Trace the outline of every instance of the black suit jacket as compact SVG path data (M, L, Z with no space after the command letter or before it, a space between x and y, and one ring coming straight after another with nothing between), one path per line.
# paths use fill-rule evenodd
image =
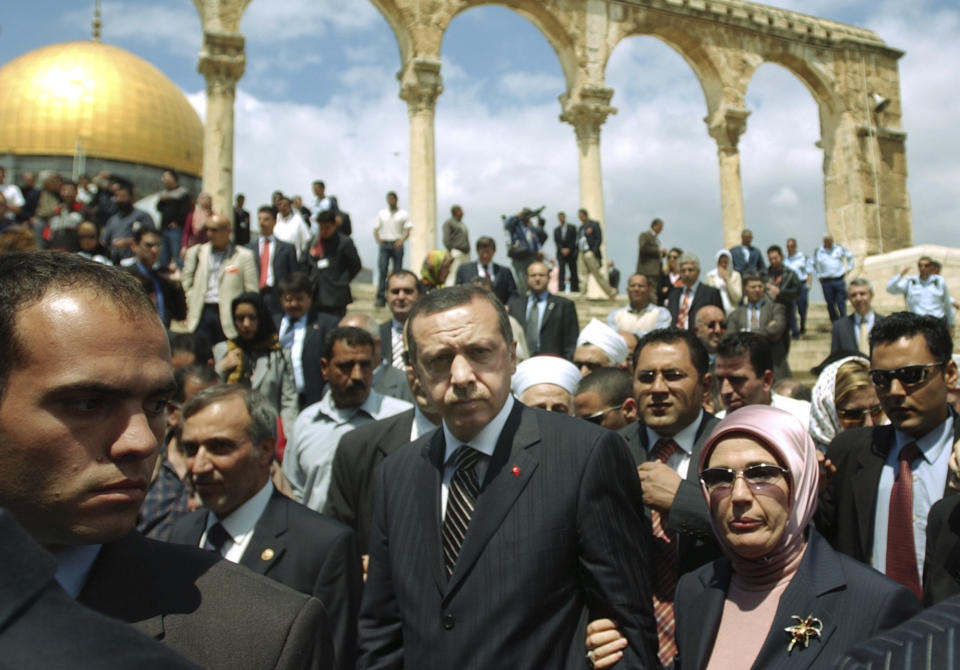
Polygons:
M602 231L599 223L594 220L588 220L580 225L578 232L578 240L582 237L586 239L586 243L588 248L595 256L598 263L602 261L602 254L600 246L602 242Z
M282 278L299 269L295 245L275 239L270 243L275 245L272 264L273 280L272 290L266 296L267 307L273 315L282 315L282 305L277 287ZM246 244L247 248L253 252L254 262L259 278L260 266L260 251L259 238Z
M185 293L181 285L173 282L152 270L151 278L156 280L159 285L163 295L164 309L165 313L164 326L169 327L171 320L184 320L187 315L187 309ZM126 271L138 277L142 275L137 265L133 264L129 266L120 266Z
M833 323L832 330L831 353L843 350L854 351L859 351L859 345L855 326L854 315L850 314L842 318L838 319ZM882 317L875 313L874 318L874 325L876 325Z
M379 328L381 345L380 348L380 353L381 359L392 363L393 358L392 347L392 328L393 321L390 319L380 324Z
M539 349L535 351L531 350L529 355L544 354L558 355L572 362L576 346L576 342L579 332L579 325L575 304L566 298L550 294L547 298L545 312L540 321ZM527 308L527 297L517 297L512 300L509 306L509 313L515 317L522 327L526 328Z
M332 237L325 241L325 254L322 260L305 253L301 261L311 278L315 289L314 302L317 307L338 309L344 308L353 301L350 283L361 270L361 262L356 248L351 238L338 231Z
M713 305L723 310L723 305L720 293L718 289L708 286L702 282L699 282L691 300L688 312L688 330L694 330L696 313L700 308L709 305ZM672 287L667 296L667 308L671 315L673 325L677 320L685 287Z
M356 624L362 585L362 568L353 532L341 523L323 516L275 491L256 524L252 536L239 564L302 593L316 597L323 603L330 621L338 667L353 668L356 660ZM207 510L198 510L178 520L173 527L169 541L198 547L206 525Z
M330 314L314 313L308 317L307 329L304 337L301 358L304 381L304 387L300 397L300 409L319 401L324 393L326 384L321 371L321 360L324 355L326 334L337 326L338 319Z
M838 470L820 496L818 509L815 516L817 528L831 543L835 549L869 565L872 556L877 492L883 466L890 449L894 443L894 429L892 425L867 428L858 428L841 432L828 447L827 454ZM960 439L960 421L954 416L954 440ZM955 491L947 486L943 495L953 495Z
M925 560L923 573L924 605L928 606L940 602L960 593L960 496L952 495L940 500L932 506L928 515Z
M577 254L577 226L571 223L559 224L554 230L553 237L556 247L558 256L561 249L570 249L571 253L567 258L575 258Z
M147 539L134 532L117 541L103 545L78 599L80 603L109 616L132 624L137 630L163 642L166 646L208 670L336 668L326 612L319 600L306 596L222 559L213 552Z
M510 269L495 263L491 263L493 278L493 291L502 304L507 305L509 301L518 295L516 283ZM479 275L479 264L477 260L463 264L458 268L455 281L456 285L468 284Z
M324 513L355 529L359 548L361 554L369 554L369 538L373 514L374 491L377 472L383 459L409 442L415 411L411 409L396 415L361 426L345 434L340 440L333 459L331 478Z
M710 524L709 512L700 487L697 465L702 448L713 429L719 421L714 415L704 412L696 433L696 437L686 478L681 483L667 517L666 529L678 533L678 570L681 575L721 556L720 549ZM637 465L648 461L650 448L645 425L641 420L620 429L619 434L627 441L628 448Z
M80 670L186 670L198 667L123 623L115 621L80 605L59 586L54 577L57 566L55 558L39 546L17 523L8 511L0 509L0 668L72 668Z
M584 615L615 618L629 642L619 668L656 667L655 625L651 610L648 553L641 489L629 454L615 434L574 418L527 408L517 401L495 447L454 572L448 579L444 566L441 539L441 483L445 445L443 431L435 431L386 457L379 469L370 552L370 564L360 619L361 660L357 668L455 668L459 670L502 668L583 669Z
M907 619L919 610L920 604L909 590L868 567L835 551L811 528L808 535L808 546L800 565L780 599L772 626L768 631L739 631L745 635L764 635L764 642L751 669L796 670L827 667L837 656L856 644ZM713 648L732 574L732 567L728 559L722 558L680 578L675 599L676 635L681 667L685 670L698 670L705 667ZM812 638L806 648L798 643L788 655L788 638L784 629L796 624L795 615L802 617L812 615L823 623L820 638Z

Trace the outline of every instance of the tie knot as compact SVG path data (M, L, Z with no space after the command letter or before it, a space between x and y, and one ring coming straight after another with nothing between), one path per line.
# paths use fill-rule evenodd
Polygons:
M902 448L898 456L899 460L909 462L921 457L923 454L915 442L911 442Z
M207 548L217 552L220 552L227 541L231 541L233 539L221 523L217 522L207 530L206 547Z
M480 452L468 445L464 444L459 447L454 455L454 461L456 465L456 470L468 471L472 471L476 465L480 457Z
M674 440L664 438L657 441L654 446L653 450L651 454L652 460L656 460L662 462L666 462L678 448L678 444Z

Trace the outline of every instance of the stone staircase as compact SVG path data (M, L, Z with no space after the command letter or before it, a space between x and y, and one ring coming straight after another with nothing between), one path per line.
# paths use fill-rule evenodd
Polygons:
M825 303L818 302L809 304L806 334L799 340L792 341L788 359L794 377L804 383L812 385L815 380L809 369L816 366L829 354L831 337L831 326L826 309ZM576 303L578 318L581 328L594 318L604 321L611 310L624 306L627 301L625 294L620 294L617 299L611 300L582 299L566 295ZM372 314L379 323L390 318L390 312L386 307L380 308L375 307L376 288L373 284L356 282L350 285L355 300L350 306L350 310Z

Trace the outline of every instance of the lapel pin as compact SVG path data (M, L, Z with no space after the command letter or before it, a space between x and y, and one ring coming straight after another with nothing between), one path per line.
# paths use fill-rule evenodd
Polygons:
M822 621L811 615L804 619L795 615L791 617L799 623L784 629L789 635L790 639L788 649L788 655L798 643L802 643L803 647L807 648L811 638L820 638L823 625Z
M511 470L512 474L515 476L520 476L521 472L520 468L516 465L514 465Z
M274 550L270 548L265 548L261 554L260 558L264 561L268 561L272 559L275 555Z

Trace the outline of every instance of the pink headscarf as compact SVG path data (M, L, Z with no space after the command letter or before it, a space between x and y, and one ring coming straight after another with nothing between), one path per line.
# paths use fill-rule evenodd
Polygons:
M771 578L776 579L790 566L805 549L807 528L817 507L819 475L819 466L813 441L802 423L788 412L766 405L748 405L729 414L716 426L701 451L698 467L701 472L709 461L711 453L720 441L735 434L744 435L754 439L777 458L780 464L789 471L789 492L790 508L785 528L775 548L767 555L759 559L747 559L734 552L725 544L711 513L710 522L725 554L731 561L736 573L748 581L767 581ZM710 498L705 487L701 486L709 509Z

